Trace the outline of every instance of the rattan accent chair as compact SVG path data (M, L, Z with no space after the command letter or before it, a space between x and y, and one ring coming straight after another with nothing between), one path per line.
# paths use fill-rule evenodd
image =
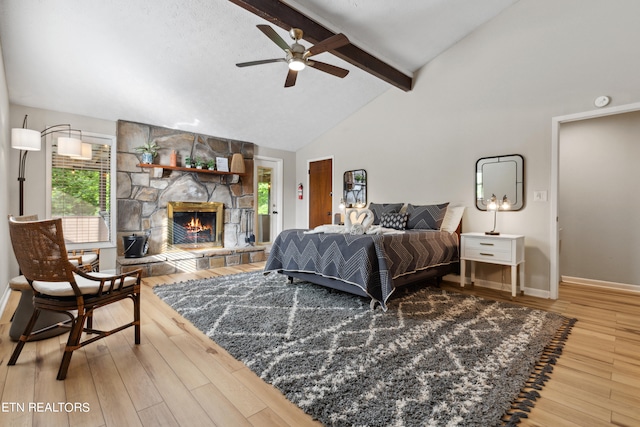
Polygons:
M73 351L102 338L130 327L135 326L135 344L140 344L140 290L141 272L137 270L114 276L103 273L90 273L70 263L64 240L61 219L34 221L17 221L14 217L9 217L9 227L13 250L21 270L34 292L33 302L34 311L10 358L8 365L15 365L26 342L53 328L66 328L70 331L57 377L60 381L66 377ZM108 331L104 331L93 329L93 314L96 309L124 299L131 299L133 303L133 321ZM67 314L71 321L48 326L37 331L32 330L42 310ZM88 333L82 342L83 332Z
M88 250L72 250L68 252L69 260L73 265L78 266L82 268L87 272L95 272L99 271L99 262L100 248Z

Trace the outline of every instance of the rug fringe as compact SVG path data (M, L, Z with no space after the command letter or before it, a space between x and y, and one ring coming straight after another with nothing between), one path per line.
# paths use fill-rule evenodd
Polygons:
M503 426L514 426L520 423L521 418L528 418L528 414L534 406L536 401L540 396L537 390L541 390L545 384L550 378L548 374L552 372L553 368L562 352L572 328L578 319L574 319L565 318L563 323L558 330L550 342L544 349L530 376L518 395L511 404L510 409L506 411L501 420Z

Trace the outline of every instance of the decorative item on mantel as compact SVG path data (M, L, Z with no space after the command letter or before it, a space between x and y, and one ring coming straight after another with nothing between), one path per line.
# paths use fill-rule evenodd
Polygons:
M170 157L170 166L175 167L177 166L177 154L175 150L172 150Z
M221 172L229 172L229 166L228 159L225 157L216 157L216 162L217 170Z
M192 166L192 161L191 157L187 156L186 158L185 156L185 167L187 168L191 168Z
M215 160L213 159L211 159L207 161L207 164L208 170L215 170L216 164Z
M158 152L159 146L154 142L148 142L143 145L135 148L136 151L142 153L141 163L146 164L152 164L153 160L156 156Z
M241 153L234 153L231 160L231 164L230 171L233 173L241 174L245 173L245 166L244 159Z
M236 174L245 174L245 165L243 155L240 153L234 153L231 159L230 172L234 173L231 183L237 183L240 177Z
M203 159L199 157L196 157L195 160L195 167L198 169L202 169L205 163Z

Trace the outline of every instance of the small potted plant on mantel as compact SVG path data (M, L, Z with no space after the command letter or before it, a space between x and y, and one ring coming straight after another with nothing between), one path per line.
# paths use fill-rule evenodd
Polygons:
M186 158L185 156L185 167L187 168L191 168L192 166L192 161L191 157L187 156Z
M141 153L142 155L141 163L146 164L153 164L153 159L157 156L159 147L155 142L148 142L143 145L135 148L135 150Z
M197 169L203 169L205 163L203 159L199 157L196 157L195 160L195 165Z
M211 159L207 161L207 164L208 170L215 170L215 168L216 164L215 159Z

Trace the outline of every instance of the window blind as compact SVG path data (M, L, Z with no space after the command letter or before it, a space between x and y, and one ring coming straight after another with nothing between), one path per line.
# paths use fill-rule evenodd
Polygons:
M81 158L59 155L57 151L57 137L53 142L52 150L51 187L51 214L53 218L62 218L64 236L68 243L87 243L106 242L110 240L111 212L111 146L101 141L97 138L83 138L83 142L91 145L91 158Z

